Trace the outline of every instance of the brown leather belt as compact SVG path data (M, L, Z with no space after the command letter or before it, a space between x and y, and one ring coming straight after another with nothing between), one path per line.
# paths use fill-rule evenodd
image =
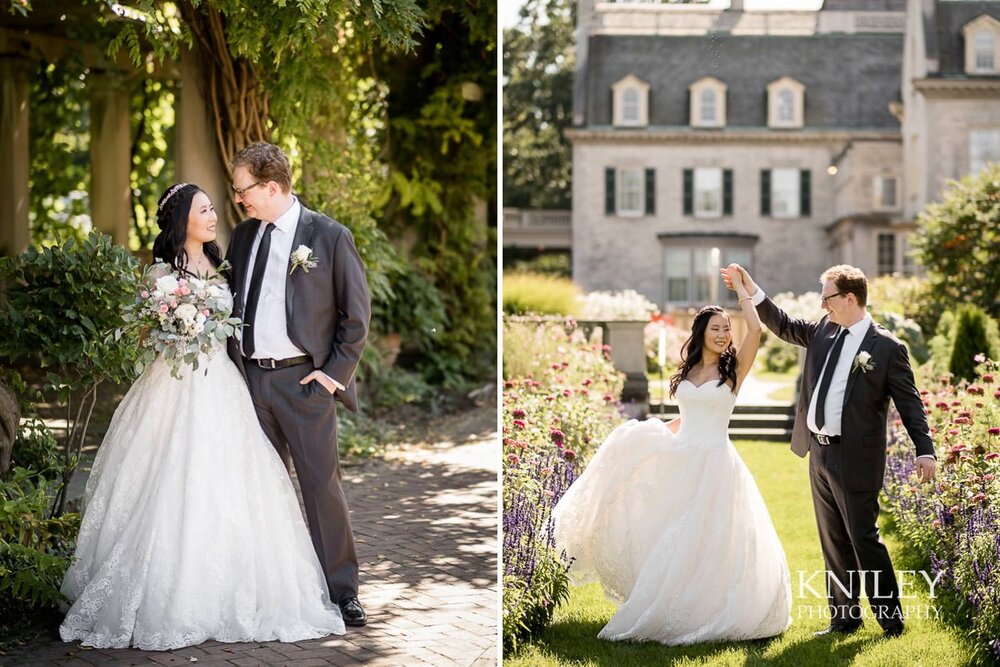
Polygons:
M312 361L312 357L305 355L279 360L270 359L250 358L244 358L249 362L255 364L263 369L272 370L281 369L310 362Z

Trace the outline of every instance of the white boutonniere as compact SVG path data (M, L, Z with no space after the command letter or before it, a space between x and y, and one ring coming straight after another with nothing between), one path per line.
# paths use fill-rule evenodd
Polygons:
M863 372L867 373L875 368L875 364L872 360L870 353L863 351L858 353L853 362L852 368L852 372L860 368Z
M305 245L300 245L291 255L292 264L289 274L294 273L295 269L301 267L305 273L318 266L318 258L313 253L312 249Z

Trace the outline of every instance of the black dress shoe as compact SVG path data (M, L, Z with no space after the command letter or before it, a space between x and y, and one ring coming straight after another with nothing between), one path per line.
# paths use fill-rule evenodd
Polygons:
M339 605L345 625L349 626L358 627L365 626L367 618L366 614L357 597L353 597L340 601Z
M833 634L842 634L846 635L854 633L862 627L862 624L849 625L836 625L832 624L824 629L814 633L813 637L821 637Z
M884 628L884 636L887 638L893 638L898 637L902 635L904 630L904 625L898 624L899 625L894 625Z

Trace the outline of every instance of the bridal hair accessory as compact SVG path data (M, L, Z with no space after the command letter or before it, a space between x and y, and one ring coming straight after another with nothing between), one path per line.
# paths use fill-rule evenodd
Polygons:
M178 183L170 189L165 197L158 207L158 211L162 211L164 206L174 194L184 187L189 185L189 183Z

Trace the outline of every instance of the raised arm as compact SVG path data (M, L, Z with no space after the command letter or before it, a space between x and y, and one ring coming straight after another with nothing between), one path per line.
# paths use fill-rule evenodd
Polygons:
M761 330L761 322L757 311L752 302L752 298L748 293L740 272L740 267L733 265L727 270L729 280L727 284L733 284L738 297L741 309L745 319L747 329L743 339L737 347L737 375L736 392L738 393L743 381L750 371L760 344Z
M729 270L734 267L738 270L742 278L742 285L746 290L747 295L753 299L749 302L755 305L761 321L776 335L786 342L804 347L807 346L819 328L820 323L791 317L782 310L761 292L746 270L739 265L731 264L727 269L722 269L723 279L729 289L736 290L733 280L728 274Z

